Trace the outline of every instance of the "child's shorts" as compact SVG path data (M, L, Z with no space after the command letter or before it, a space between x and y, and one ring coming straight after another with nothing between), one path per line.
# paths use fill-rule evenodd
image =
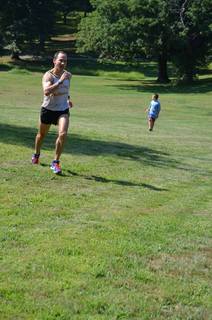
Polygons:
M158 115L151 113L150 114L149 112L148 117L154 119L155 120L158 116Z

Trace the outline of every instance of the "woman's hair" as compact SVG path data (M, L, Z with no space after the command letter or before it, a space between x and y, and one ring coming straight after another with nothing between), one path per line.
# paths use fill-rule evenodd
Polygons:
M60 53L67 55L67 53L61 50L62 51L57 51L54 55L54 59L58 59L57 58Z
M157 100L159 97L159 96L156 92L153 96L153 98Z

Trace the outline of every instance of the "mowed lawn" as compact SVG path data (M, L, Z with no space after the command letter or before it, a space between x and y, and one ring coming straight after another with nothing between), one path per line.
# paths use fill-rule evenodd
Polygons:
M212 172L212 144L211 107L212 93L210 83L203 78L199 84L188 87L159 86L144 75L131 74L131 78L116 72L94 76L73 74L71 89L75 106L71 112L71 125L66 145L61 160L63 176L55 176L48 167L53 158L56 129L52 128L43 146L40 166L32 166L30 162L33 148L42 97L41 82L42 73L16 69L0 72L0 149L1 159L0 182L0 320L99 320L128 319L147 320L151 319L194 320L211 319L211 272L212 252L211 248ZM154 92L160 93L162 110L153 132L148 132L145 110Z

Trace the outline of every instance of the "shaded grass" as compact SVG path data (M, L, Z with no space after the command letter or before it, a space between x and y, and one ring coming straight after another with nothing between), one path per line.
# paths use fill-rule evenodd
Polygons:
M189 85L178 83L176 83L176 75L170 63L169 68L169 72L172 82L168 84L161 84L156 82L157 76L157 64L153 62L142 62L134 64L130 64L118 62L99 62L95 59L87 57L82 57L74 54L69 57L69 65L68 67L71 72L76 75L91 76L99 76L111 80L116 79L120 81L120 83L116 85L118 89L127 91L132 90L149 92L171 93L169 92L178 93L202 93L211 91L212 87L211 66L208 70L208 73L206 69L199 70L199 78ZM16 74L30 72L44 72L49 68L52 63L52 58L55 51L54 49L53 52L45 58L34 59L32 58L24 59L17 61L13 61L8 57L0 58L0 71L9 71ZM129 80L129 84L125 82Z

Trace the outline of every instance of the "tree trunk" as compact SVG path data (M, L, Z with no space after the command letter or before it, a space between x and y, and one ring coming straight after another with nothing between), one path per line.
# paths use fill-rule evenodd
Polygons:
M20 53L16 51L12 51L11 55L11 59L16 60L20 60L19 54Z
M196 74L195 68L196 64L195 57L194 53L196 48L195 47L195 43L192 42L194 41L191 37L190 39L189 37L188 42L185 55L186 60L184 61L186 62L185 67L183 78L183 81L188 84L191 84L194 80L194 78Z
M158 75L157 82L162 83L166 83L170 82L169 77L168 79L167 64L167 58L166 54L163 54L163 53L158 56Z
M185 74L183 76L183 82L187 84L192 84L194 80L194 71L189 69L190 70L186 69L188 70L185 70Z
M44 34L40 34L39 37L39 42L38 51L40 52L44 52L45 50L45 35Z
M63 16L63 21L64 25L67 25L67 13L64 13Z
M63 22L66 26L67 24L67 18L70 12L70 10L66 11L64 11L63 14Z

